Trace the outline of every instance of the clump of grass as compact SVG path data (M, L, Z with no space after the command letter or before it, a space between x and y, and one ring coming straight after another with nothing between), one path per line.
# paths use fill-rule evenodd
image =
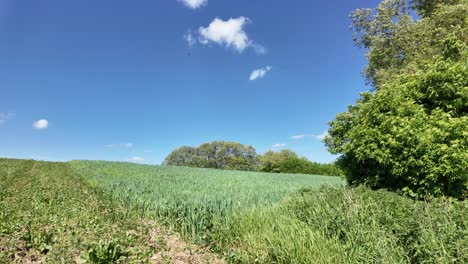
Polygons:
M230 249L229 256L237 262L250 263L254 262L267 263L468 263L468 204L442 198L429 202L416 202L408 198L384 191L373 191L362 188L353 189L343 188L341 189L325 189L320 191L304 189L282 204L262 210L253 210L237 215L232 221L221 223L213 229L211 241L216 241L216 248L220 250Z

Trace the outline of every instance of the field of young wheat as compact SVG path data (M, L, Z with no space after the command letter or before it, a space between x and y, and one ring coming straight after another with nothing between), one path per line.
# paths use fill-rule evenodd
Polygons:
M193 168L182 167L137 165L129 163L119 163L92 161L71 161L71 166L76 173L92 185L103 190L111 192L116 199L123 201L126 206L140 211L142 215L148 215L153 216L178 230L181 234L196 240L203 240L216 222L225 222L235 214L248 209L259 208L272 205L284 199L290 194L306 187L313 188L318 188L322 186L343 186L344 182L340 177L319 176L290 174L277 174Z

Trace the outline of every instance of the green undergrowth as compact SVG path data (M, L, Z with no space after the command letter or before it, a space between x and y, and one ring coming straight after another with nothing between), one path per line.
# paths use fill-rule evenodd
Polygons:
M87 262L92 263L116 263L133 260L147 260L154 249L148 241L148 231L152 226L143 222L139 215L127 209L110 196L97 190L77 177L73 177L69 165L65 163L40 162L29 160L0 159L0 263L26 263L30 262L63 263Z
M272 207L246 212L238 215L229 222L221 223L213 228L211 240L219 251L228 249L228 255L234 262L247 263L418 263L468 263L468 203L441 198L428 202L419 202L385 191L373 191L363 188L353 189L349 188L333 189L326 188L319 191L307 189L302 190L283 203Z

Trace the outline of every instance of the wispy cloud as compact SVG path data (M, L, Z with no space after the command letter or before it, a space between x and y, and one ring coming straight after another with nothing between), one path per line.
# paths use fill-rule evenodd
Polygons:
M303 139L308 136L311 136L309 135L301 134L303 135L299 135L291 136L291 139L295 140L299 140Z
M143 157L135 156L133 158L132 156L129 160L129 161L139 163L139 162L143 162L145 159Z
M328 132L329 131L325 131L320 134L303 134L291 136L290 138L294 140L301 140L307 138L314 138L319 140L323 140L329 135Z
M236 18L231 18L227 20L223 20L219 18L215 18L207 27L199 27L198 31L196 32L189 31L184 37L191 48L194 45L198 42L204 45L208 45L214 43L224 47L231 48L241 53L248 48L252 48L256 53L261 54L266 53L266 48L250 39L244 29L246 24L250 23L249 19L243 16Z
M197 9L207 4L208 2L208 0L178 0L178 1L183 3L186 6L192 9Z
M193 34L191 30L190 30L184 35L184 39L187 41L188 45L190 48L196 45L197 41Z
M133 147L133 143L118 143L116 144L109 144L105 145L105 147L110 148L125 148L129 149Z
M6 122L11 119L15 116L15 113L10 111L6 112L0 112L0 125L4 124Z
M249 80L253 81L259 78L263 78L272 68L271 66L267 66L263 68L255 69L250 75Z
M286 144L284 143L278 143L273 145L272 144L272 148L281 148L286 146Z
M328 131L324 131L324 132L318 135L315 135L315 138L320 140L324 140L329 134L328 135Z
M39 119L41 120L38 120L34 122L33 123L33 128L37 130L42 130L47 129L49 124L48 120L44 119Z

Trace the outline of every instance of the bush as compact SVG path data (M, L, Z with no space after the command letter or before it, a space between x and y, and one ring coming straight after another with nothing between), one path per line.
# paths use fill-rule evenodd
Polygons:
M344 174L339 167L335 164L323 164L315 162L312 162L303 157L301 158L294 152L290 150L282 150L279 152L269 151L264 154L260 156L260 164L259 171L263 172L282 173L293 173L308 174L317 175L340 176Z
M397 0L384 0L377 10L377 15L373 16L370 10L361 10L354 13L353 20L360 37L358 44L368 48L369 65L366 69L366 75L375 88L373 92L363 93L355 105L349 107L347 112L339 114L330 124L329 135L325 140L330 152L341 155L339 162L350 185L364 184L374 189L382 188L405 193L417 198L446 195L463 199L468 193L468 97L468 47L466 43L468 5L466 1L445 1L448 5L435 5L434 0L430 6L423 3L429 1L417 1L417 9L423 12L424 18L416 22L410 22L408 13L404 6L405 1Z

